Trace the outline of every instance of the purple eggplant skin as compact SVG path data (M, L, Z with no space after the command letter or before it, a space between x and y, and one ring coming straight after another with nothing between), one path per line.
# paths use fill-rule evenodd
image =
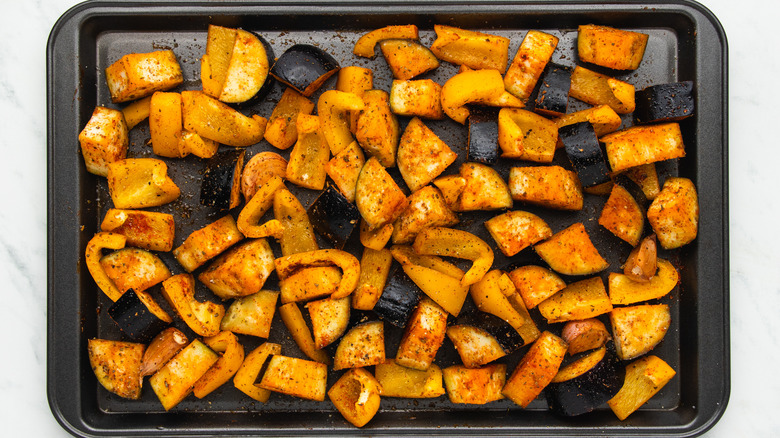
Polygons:
M235 104L236 107L240 109L244 109L252 107L260 103L268 94L273 87L276 81L270 73L270 70L275 61L275 55L272 47L270 43L258 33L249 31L251 33L257 37L263 45L266 52L267 60L267 64L269 68L268 74L264 83L255 95L246 101Z
M517 331L504 320L494 315L485 313L475 309L466 313L462 313L455 319L455 325L463 325L472 326L483 330L495 338L498 343L507 355L516 351L522 347L525 343L523 339Z
M695 103L692 80L684 82L661 84L648 87L635 93L636 108L634 112L634 120L638 124L679 121L693 115Z
M168 327L168 323L160 319L146 307L146 306L138 297L133 289L128 289L108 310L108 314L120 328L122 332L133 340L139 342L147 343L160 332Z
M563 143L569 159L581 182L582 186L586 188L605 183L610 181L609 170L593 126L588 122L582 122L564 126L559 129L559 137Z
M270 74L281 82L293 88L308 98L331 76L337 72L340 68L338 61L325 51L315 46L306 44L296 44L285 51L276 61L271 68Z
M359 212L354 204L350 202L336 189L331 185L329 185L317 198L311 205L307 211L311 223L314 229L328 241L332 244L334 248L343 249L359 222L360 218Z
M498 158L498 116L499 108L491 107L473 106L469 106L468 129L468 139L467 162L476 162L488 165L495 164Z
M387 283L382 293L373 310L381 319L399 328L403 328L419 302L423 293L421 289L409 278L401 267L396 265L394 271L390 275Z
M549 63L546 67L540 82L540 87L535 102L535 111L543 115L556 117L567 113L568 99L571 83L572 68L552 63Z
M235 191L233 186L240 183L240 177L243 166L246 149L231 149L229 150L220 151L208 160L201 184L200 203L205 206L213 208L218 211L225 211L237 205L231 205L231 200L235 201L235 194L240 194L240 190Z
M579 376L563 382L549 384L545 389L546 396L550 409L556 414L566 416L575 416L584 414L592 411L614 397L623 385L625 376L625 367L621 365L614 351L614 347L610 343L603 359L589 370Z

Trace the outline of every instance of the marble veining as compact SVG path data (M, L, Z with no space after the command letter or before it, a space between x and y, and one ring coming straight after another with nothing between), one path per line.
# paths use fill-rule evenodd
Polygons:
M729 405L723 418L706 436L712 438L739 436L775 436L780 427L780 417L777 413L780 379L776 378L776 364L780 362L780 319L776 316L780 303L780 270L778 260L780 202L776 201L779 148L772 134L777 122L780 93L772 80L780 75L775 47L778 13L774 2L767 0L705 0L705 5L713 11L725 27L730 46L730 200L732 385ZM3 299L0 307L0 326L4 335L4 359L0 364L0 416L3 436L55 437L69 434L56 423L48 407L46 396L46 151L45 49L49 31L59 16L76 3L72 0L7 1L0 16L0 134L4 157L0 162L4 207L0 211L0 281Z

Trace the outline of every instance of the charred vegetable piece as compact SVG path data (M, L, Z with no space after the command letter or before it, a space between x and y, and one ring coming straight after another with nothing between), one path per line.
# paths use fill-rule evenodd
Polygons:
M680 177L666 179L661 191L650 206L647 212L648 221L657 235L660 245L665 249L674 249L689 243L695 239L698 233L699 211L698 194L695 186L691 179Z
M238 206L241 200L241 173L243 166L245 149L234 149L219 152L208 161L203 178L200 195L200 203L221 212Z
M161 50L148 53L131 53L124 56L105 69L105 76L111 96L111 100L115 103L131 101L150 95L157 91L164 91L175 87L183 82L182 70L172 50Z
M174 407L188 395L197 381L204 375L219 358L217 354L197 338L181 351L162 368L150 378L149 383L162 404L166 411Z
M550 267L557 272L566 275L590 275L603 270L609 266L592 243L585 228L582 223L576 223L555 234L547 240L534 246L535 250Z
M384 40L379 43L382 53L393 75L396 79L407 80L439 67L439 61L430 49L415 41L404 39L391 39L389 40Z
M572 68L557 64L551 63L546 66L545 72L541 80L541 85L535 103L535 111L548 116L558 116L566 114L568 105L568 97L571 84L571 78Z
M375 365L375 374L377 379L381 385L381 395L388 397L415 398L434 398L444 394L445 391L442 385L442 371L440 367L434 363L425 371L416 370L397 365L393 359L387 359L384 363Z
M605 204L599 217L599 224L601 225L616 236L634 246L638 246L644 227L644 214L638 203L622 185L618 184L614 184L610 196Z
M673 378L676 373L668 364L658 357L652 355L637 360L626 367L625 381L617 394L608 401L608 405L620 420L624 420L658 392Z
M389 103L392 113L403 116L416 116L429 119L443 119L444 115L441 102L441 98L442 86L430 79L424 79L420 80L393 80L389 96Z
M443 375L450 403L484 404L505 398L501 392L506 380L506 364L493 364L480 368L470 368L456 365L443 369Z
M400 140L397 151L397 160L398 168L406 184L412 193L428 184L445 171L445 169L457 159L457 154L416 116L408 124Z
M461 360L466 368L477 368L505 356L507 354L494 336L482 329L474 326L457 324L449 326L446 331L448 337L453 344Z
M306 44L296 44L288 49L276 60L271 69L271 75L281 82L293 88L304 96L309 97L330 77L338 71L340 67L337 60L325 51L315 46Z
M265 338L269 337L271 325L275 311L275 306L278 299L279 293L274 291L262 290L254 294L239 298L233 301L227 310L220 324L220 330Z
M378 42L389 39L404 39L417 40L419 37L419 32L417 26L413 25L391 25L367 33L361 36L355 44L353 51L355 55L372 59L375 55L375 47Z
M618 360L611 348L602 347L562 368L555 377L552 382L546 389L546 394L549 406L556 413L567 416L575 416L590 412L616 395L623 384L625 372L618 364Z
M600 320L593 318L583 320L567 322L563 328L561 337L569 344L568 351L569 355L575 355L582 352L602 347L611 337L605 325Z
M356 326L349 330L341 339L335 353L334 358L333 369L336 370L347 368L357 368L385 363L385 355L384 326L383 321L371 321Z
M467 161L491 165L497 161L498 157L498 108L487 107L469 106L468 129L468 134Z
M615 308L610 314L610 320L613 331L614 340L618 357L622 360L629 360L647 353L662 341L670 325L671 318L669 306L664 304L656 305L643 305Z
M622 30L604 26L590 24L578 26L578 53L580 60L602 66L618 70L633 70L638 68L643 58L649 35L641 33Z
M254 385L258 377L262 377L261 372L270 355L277 355L281 353L281 345L273 343L265 342L251 352L246 356L233 380L235 387L242 392L253 399L263 403L268 401L270 395L270 391Z
M139 342L146 342L170 324L172 320L159 306L155 309L151 308L144 301L143 302L132 288L123 294L109 309L108 314L117 324L122 331L124 333L132 339ZM151 300L151 295L147 297ZM159 314L160 310L164 314Z
M630 304L660 298L670 293L677 285L679 281L679 274L671 263L663 259L658 258L657 263L658 271L646 282L637 282L627 275L616 273L610 273L609 280L609 294L612 302L619 305Z
M501 74L506 71L508 59L509 38L443 25L433 25L437 38L431 47L431 51L440 59L454 64L465 65L473 69L491 69L496 70Z
M142 378L140 372L145 345L141 344L100 339L88 339L88 348L90 365L100 384L109 391L121 397L136 400L141 397L141 386Z
M108 176L108 164L126 158L129 141L128 130L130 129L126 123L122 112L117 110L98 106L94 110L90 119L79 135L79 140L86 167L89 172L100 176Z
M334 187L329 185L317 198L308 209L308 215L312 225L317 232L328 240L334 247L339 249L343 248L349 238L357 226L360 219L360 215L357 208L351 203Z
M327 365L323 363L278 355L274 355L269 358L267 369L255 385L261 388L310 400L321 401L325 399L327 383Z
M515 328L503 319L495 315L483 312L471 311L457 317L455 324L472 326L483 330L494 337L506 354L511 354L526 344L525 340L520 335Z
M122 209L131 209L153 207L163 205L172 201L179 197L181 191L168 174L168 168L164 161L151 158L136 158L116 161L108 164L108 170L107 177L110 195L115 207Z
M338 249L324 249L314 251L299 253L281 257L275 260L276 272L280 279L283 280L287 278L296 271L304 267L338 266L342 271L342 277L337 290L332 294L331 298L341 298L350 295L358 285L360 273L360 263L352 254Z
M635 98L636 102L636 108L634 114L635 121L642 124L660 122L678 121L694 115L693 81L684 82L663 84L651 86L636 92Z
M419 301L423 294L420 288L412 281L401 267L397 267L390 277L373 309L382 319L397 327L404 327L408 319L415 309Z
M616 172L642 165L664 160L685 157L685 146L683 142L682 134L679 124L674 122L664 124L644 126L636 126L609 134L599 139L604 145L612 171Z
M617 114L628 114L635 110L635 87L628 83L593 71L577 65L572 73L571 80L570 97L577 99L592 105L609 105Z
M504 78L505 89L524 102L530 97L535 86L551 57L559 41L555 36L531 29L525 36Z
M515 369L503 388L502 394L524 408L528 406L543 390L552 380L557 373L565 355L567 346L564 340L546 330L534 343Z
M381 386L375 377L363 368L358 368L347 371L328 391L328 397L345 419L357 427L362 427L372 419L379 409L380 401Z
M407 323L405 331L396 355L396 364L419 370L427 370L433 362L437 352L444 341L447 325L447 312L431 300L424 297L420 302L417 308Z
M559 128L559 135L563 143L568 157L574 168L583 187L592 187L609 181L609 169L605 161L604 156L593 126L588 122L581 122Z

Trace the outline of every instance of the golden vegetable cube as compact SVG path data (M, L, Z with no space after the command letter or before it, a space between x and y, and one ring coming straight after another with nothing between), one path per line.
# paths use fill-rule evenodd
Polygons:
M159 206L173 201L180 196L180 189L167 174L167 166L163 161L150 158L137 158L120 160L109 165L107 176L110 194L115 207L129 209Z
M117 110L98 106L94 110L90 119L79 135L79 141L87 169L91 173L101 176L107 176L109 164L126 158L129 143L128 128L122 112Z
M163 50L146 53L133 53L125 55L106 69L105 74L112 101L116 103L130 101L151 95L156 91L165 91L175 87L183 82L183 75L179 64L172 50Z
M444 116L441 103L441 85L429 79L421 80L394 80L391 86L389 101L390 107L394 114L404 116L416 116L431 119L442 119Z
M590 63L618 70L633 70L638 68L643 58L649 35L641 33L622 30L604 26L590 24L578 26L578 55L581 61Z

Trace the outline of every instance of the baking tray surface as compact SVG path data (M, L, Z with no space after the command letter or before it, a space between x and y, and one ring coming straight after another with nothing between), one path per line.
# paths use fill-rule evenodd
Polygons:
M86 2L65 13L52 30L47 51L49 232L47 386L50 405L57 420L72 434L84 436L309 435L343 435L648 436L695 436L707 430L720 418L728 401L729 387L727 124L727 42L718 20L698 3L689 1L649 2L410 2L259 2ZM507 400L480 406L451 404L445 396L423 400L383 399L380 411L364 429L355 429L344 420L330 402L317 403L274 394L266 405L253 401L228 384L203 400L190 397L166 414L147 384L140 401L123 400L102 389L90 369L86 345L89 338L121 339L122 335L106 314L111 301L100 292L84 265L84 250L111 204L105 180L86 172L78 145L78 134L97 105L121 108L111 103L102 70L124 54L172 48L181 64L186 82L178 89L199 89L199 58L205 52L206 30L209 23L254 30L270 42L277 57L296 42L320 45L342 64L373 68L375 88L388 90L392 78L381 55L372 60L352 56L351 49L360 34L391 24L417 24L426 47L435 39L433 24L446 24L510 37L510 61L528 29L542 30L561 38L552 61L571 66L576 64L576 31L579 24L595 23L648 33L650 37L643 64L635 71L613 75L640 88L658 83L692 80L696 87L696 116L682 122L687 157L658 167L661 178L678 175L692 179L698 188L701 218L698 239L680 250L665 253L681 271L680 287L659 302L671 304L673 323L663 343L653 351L677 370L677 376L640 410L621 423L606 406L581 418L565 419L549 413L542 395L525 410ZM164 159L183 194L180 200L156 209L177 216L175 247L192 231L220 217L196 206L204 160L191 157L179 160ZM556 232L575 222L584 222L595 243L615 272L630 249L595 223L605 198L586 194L585 209L576 213L562 213L518 204L514 207L540 215ZM541 261L529 250L507 259L497 249L482 224L492 213L461 213L461 227L477 233L493 246L498 268ZM460 157L444 174L456 173L465 156L465 129L450 121L426 122ZM132 130L129 157L152 157L147 122ZM285 354L302 357L276 315L269 341L281 343ZM243 110L268 117L284 88L277 83L265 99ZM436 358L443 368L458 361L449 340ZM442 84L457 68L445 62L429 77ZM287 184L306 207L318 193ZM388 357L394 353L402 332L389 331L387 341ZM264 141L247 149L247 157L273 148ZM513 163L501 162L496 168L505 179ZM510 372L527 347L506 360ZM258 339L241 338L248 352L259 344ZM181 271L173 257L162 255L175 274ZM584 104L573 103L568 111L586 108ZM333 384L340 373L330 373L328 383ZM334 78L322 88L333 88ZM401 117L401 130L409 120Z

